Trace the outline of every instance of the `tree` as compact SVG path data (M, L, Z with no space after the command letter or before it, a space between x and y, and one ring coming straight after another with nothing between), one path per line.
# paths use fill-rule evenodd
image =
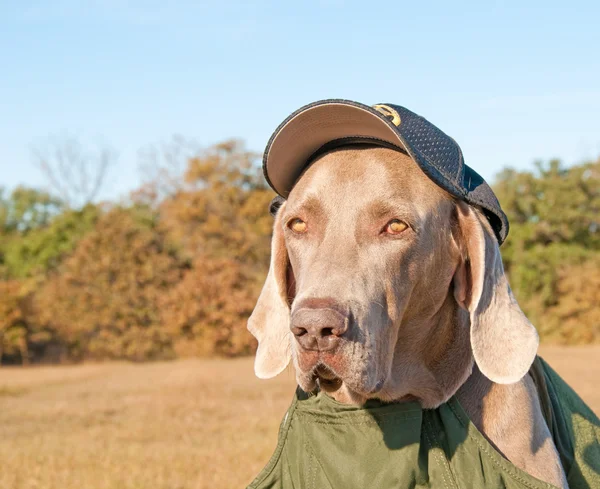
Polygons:
M23 365L29 364L31 357L30 351L32 346L38 346L46 344L52 337L52 332L40 326L35 317L31 303L36 284L31 281L8 280L0 282L0 365L4 357L20 360Z
M600 256L578 265L562 267L560 271L556 289L558 297L554 305L549 306L543 317L541 332L546 340L567 344L588 343L600 343Z
M51 220L46 222L44 226L32 227L22 232L14 232L9 235L5 235L4 240L0 245L2 260L2 276L9 278L24 278L33 277L45 274L58 266L62 259L70 254L80 239L92 229L100 215L100 209L91 203L79 210L65 209Z
M52 218L61 212L64 206L62 201L46 192L39 190L22 186L18 186L7 197L5 189L0 188L0 232L4 235L11 233L23 233L46 226Z
M254 340L246 330L245 323L255 303L268 266L272 220L267 211L269 203L274 195L264 182L257 155L246 150L240 141L227 141L195 154L188 161L180 183L171 186L158 207L160 229L164 229L170 241L179 247L191 264L181 281L164 296L161 303L162 319L173 340L176 355L195 355L214 354L237 355L250 352L254 347ZM144 196L157 194L150 192L139 194Z
M138 167L144 183L140 189L146 196L152 194L154 202L173 196L185 186L184 175L189 161L200 152L200 146L196 143L181 136L175 136L168 142L157 146L155 145L147 146L138 152Z
M507 169L499 175L494 188L510 222L510 235L502 249L506 269L516 296L544 338L550 338L559 341L596 341L600 339L599 324L594 322L592 314L585 313L583 304L592 304L595 299L593 280L583 280L578 288L573 281L573 277L582 277L585 270L592 272L599 270L595 264L600 256L600 160L566 168L557 159L545 164L537 162L534 172Z
M171 197L164 200L160 208L161 222L173 240L180 243L190 256L226 257L243 262L248 267L264 271L268 264L269 248L272 220L267 210L274 193L266 186L255 154L246 150L241 142L233 140L216 145L190 159L184 175L185 185Z
M98 148L94 151L86 151L78 140L70 137L58 142L54 142L46 149L36 148L32 151L34 163L42 172L50 186L70 208L80 208L92 202L99 194L110 170L116 163L117 157L115 151L107 147Z
M246 329L246 321L254 306L259 290L259 284L246 270L243 264L230 259L198 256L180 282L161 298L160 308L162 321L173 340L175 353L180 356L221 354L230 356L250 353L255 347L255 341Z
M163 234L153 226L152 220L138 209L114 208L98 219L94 229L79 242L74 251L36 294L36 309L43 324L55 331L68 346L73 358L122 358L140 360L171 357L171 339L161 322L158 299L180 280L185 263L179 259L176 249L169 246Z
M17 281L1 281L0 286L0 364L5 353L12 354L20 350L23 364L27 364L29 360L29 355L27 354L23 313L20 302L21 298L21 284Z

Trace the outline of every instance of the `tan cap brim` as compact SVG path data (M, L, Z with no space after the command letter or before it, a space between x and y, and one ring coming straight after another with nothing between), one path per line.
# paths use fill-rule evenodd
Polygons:
M268 182L277 193L286 198L305 168L307 162L316 151L327 143L334 140L357 137L378 140L408 149L395 129L396 124L373 108L356 102L332 100L307 106L289 116L277 129L272 136L265 151L263 161L263 171Z

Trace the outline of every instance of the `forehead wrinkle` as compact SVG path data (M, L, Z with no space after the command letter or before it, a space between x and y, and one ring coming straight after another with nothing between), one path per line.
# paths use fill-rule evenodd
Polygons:
M385 164L381 165L389 183L386 188L386 192L382 199L387 202L417 216L422 220L430 218L439 211L438 207L443 200L447 200L449 194L443 190L428 177L411 158L401 154L396 154L393 160L387 159Z
M296 214L302 213L311 214L317 214L322 213L323 209L323 205L320 199L316 193L312 192L313 193L307 194L302 196L299 201L292 202L292 205L288 205L285 212L284 219Z
M366 213L373 219L377 220L389 216L395 216L401 218L410 218L416 214L418 214L414 205L409 201L388 200L379 198L368 203L366 207Z
M293 206L294 210L298 210L312 199L317 200L308 207L307 211L316 211L318 207L329 216L347 216L360 214L373 196L421 220L427 219L438 204L443 191L425 175L415 162L407 155L385 148L347 148L322 155L309 166L301 177L289 197L298 197L298 205Z

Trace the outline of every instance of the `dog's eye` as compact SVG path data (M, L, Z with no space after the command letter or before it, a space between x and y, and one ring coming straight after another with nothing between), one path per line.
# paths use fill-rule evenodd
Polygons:
M293 232L301 234L306 232L307 228L307 223L298 218L293 218L290 222L288 226Z
M399 234L405 231L408 227L406 223L402 221L397 219L393 219L387 224L385 228L385 232L389 234Z

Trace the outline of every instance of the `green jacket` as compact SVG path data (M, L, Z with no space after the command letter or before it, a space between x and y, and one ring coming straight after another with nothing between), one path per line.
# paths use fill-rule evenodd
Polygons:
M434 410L423 410L417 402L387 404L370 400L363 406L350 406L339 403L322 393L310 397L299 389L281 425L277 448L268 464L250 485L248 489L398 489L403 488L459 489L468 488L497 489L546 489L554 487L531 476L515 466L499 454L469 420L455 397ZM600 489L600 421L577 395L541 358L537 358L531 371L539 391L544 413L562 460L571 489Z

